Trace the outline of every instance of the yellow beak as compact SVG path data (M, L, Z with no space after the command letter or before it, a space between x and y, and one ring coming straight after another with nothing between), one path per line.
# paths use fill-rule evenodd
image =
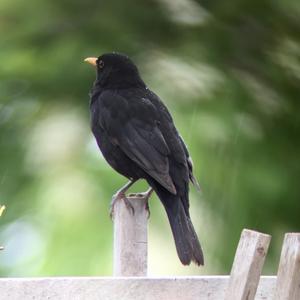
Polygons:
M88 63L89 63L94 66L96 66L97 65L96 60L97 62L97 58L95 57L89 57L83 60Z

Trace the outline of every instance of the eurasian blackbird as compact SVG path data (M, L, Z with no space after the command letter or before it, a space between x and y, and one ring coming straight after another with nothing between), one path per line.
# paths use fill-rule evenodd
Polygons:
M96 67L96 78L90 93L91 128L98 145L108 163L118 172L130 180L124 187L120 189L114 197L112 207L116 200L122 199L126 200L125 193L132 184L139 179L145 179L151 188L145 195L146 199L150 196L152 189L156 192L166 211L170 224L179 258L183 265L189 265L191 261L202 266L204 262L202 250L190 218L189 207L189 181L198 186L197 182L193 174L192 162L187 149L173 122L172 118L168 110L159 97L148 88L142 79L135 64L125 55L114 53L107 53L97 58L91 57L84 60Z

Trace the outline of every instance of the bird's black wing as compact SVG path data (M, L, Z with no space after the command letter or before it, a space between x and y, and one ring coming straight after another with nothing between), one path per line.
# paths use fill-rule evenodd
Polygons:
M155 103L159 110L161 117L162 122L167 125L161 127L165 127L164 131L168 132L168 136L172 135L173 137L171 141L167 141L168 145L170 145L174 160L178 163L182 165L187 165L189 174L189 178L198 191L201 191L200 186L197 180L193 174L193 163L186 145L185 144L183 139L178 132L174 125L172 117L167 108L157 95L150 91L148 97ZM183 176L183 174L180 175Z
M176 194L176 189L172 180L169 174L169 163L168 156L170 151L161 132L156 123L155 108L147 99L127 99L119 94L107 91L99 97L98 101L101 101L101 110L99 110L99 124L107 133L110 138L111 142L120 147L123 152L149 175L153 178L172 194Z

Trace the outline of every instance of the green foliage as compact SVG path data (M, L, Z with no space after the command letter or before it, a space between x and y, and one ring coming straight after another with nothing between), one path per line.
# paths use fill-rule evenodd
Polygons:
M89 129L88 108L88 92L94 79L94 70L82 63L85 57L115 51L128 53L139 66L142 74L149 87L163 98L173 115L178 128L189 146L202 189L201 196L191 187L191 207L193 219L203 245L206 256L206 267L202 269L181 267L176 255L166 217L157 198L151 199L150 242L150 271L154 274L228 273L241 230L246 227L273 234L273 240L267 262L267 273L275 273L284 231L300 231L299 179L300 175L300 103L298 98L300 90L300 5L295 1L278 2L269 0L199 1L188 0L126 1L65 1L51 0L38 1L2 0L0 4L0 48L1 54L0 77L0 203L8 207L0 222L0 242L5 248L0 254L0 276L73 275L110 275L112 266L112 224L108 216L110 196L126 181L110 168L100 155ZM132 189L140 192L147 187L141 183Z

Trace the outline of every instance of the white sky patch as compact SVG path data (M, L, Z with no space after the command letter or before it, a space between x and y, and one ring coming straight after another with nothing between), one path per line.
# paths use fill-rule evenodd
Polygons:
M203 97L211 95L218 86L223 83L224 80L222 75L215 69L201 62L189 61L185 61L176 57L168 56L157 52L150 56L151 64L148 64L149 69L149 73L153 73L153 70L160 70L160 73L154 72L157 74L154 79L156 84L161 88L164 88L166 93L172 95L176 94L177 98L183 98L184 100L195 97ZM170 83L162 85L161 82Z
M87 175L75 170L65 170L65 172L60 171L54 176L49 179L51 180L45 180L42 187L42 193L39 197L42 213L46 215L46 219L55 219L59 217L65 220L75 220L88 213L93 206L92 203L94 188L92 182ZM100 183L101 178L99 178Z
M163 7L166 9L171 20L175 22L180 23L187 25L200 25L206 22L209 16L208 12L202 7L198 4L191 0L159 0Z
M98 161L100 160L98 159L105 160L102 153L99 148L97 144L96 140L92 134L86 145L86 150L89 156L93 158L93 160Z
M43 260L46 242L43 233L39 231L39 227L37 225L30 222L28 220L22 219L9 224L3 228L3 229L0 233L1 240L5 249L1 253L1 261L0 263L2 267L7 268L12 276L16 275L20 276L23 274L14 274L15 270L20 270L25 269L24 274L34 273L43 264Z
M47 168L54 166L60 165L72 160L84 143L86 135L90 132L87 128L79 114L68 109L61 110L50 113L43 119L39 121L34 129L29 133L29 137L27 140L27 165L29 170L33 168L36 171L40 169Z

